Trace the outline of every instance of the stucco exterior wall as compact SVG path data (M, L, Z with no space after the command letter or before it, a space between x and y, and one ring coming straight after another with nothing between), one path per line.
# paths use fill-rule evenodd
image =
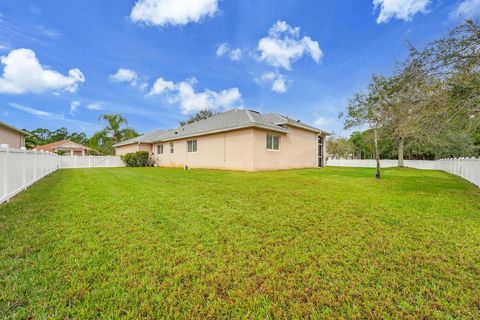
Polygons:
M116 148L116 155L120 155L141 150L154 153L154 160L156 165L166 167L183 167L187 165L191 168L223 169L249 171L272 170L300 168L312 168L318 166L318 135L311 131L289 126L289 133L281 133L255 128L249 128L172 141L163 142L163 154L158 154L158 144L134 144ZM279 150L266 150L266 137L268 133L280 136ZM197 152L187 152L187 144L188 140L197 140ZM170 142L174 147L174 152L170 153Z
M239 130L196 137L196 138L181 139L163 143L163 154L157 154L157 144L154 145L155 160L157 165L168 167L182 167L186 165L192 168L200 168L223 169L253 171L253 128ZM187 141L197 139L197 152L187 152ZM170 143L174 143L174 152L170 154Z
M140 151L146 151L150 153L152 152L152 145L143 143L144 144L134 144L117 147L115 149L115 155L119 156L122 155L126 155L124 154Z
M25 145L25 136L16 131L6 127L0 125L0 144L7 144L12 148L17 148L24 147Z
M299 168L310 168L318 166L318 142L316 133L295 127L289 126L289 133L285 134L281 134L260 129L254 129L253 142L253 161L254 165L253 170L273 170ZM266 150L266 134L272 134L280 136L279 150Z

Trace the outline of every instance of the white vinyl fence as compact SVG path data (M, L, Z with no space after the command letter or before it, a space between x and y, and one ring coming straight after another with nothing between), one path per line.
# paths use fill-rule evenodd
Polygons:
M2 144L0 146L0 203L8 201L15 195L49 174L59 169L66 168L88 168L111 167L121 167L125 166L119 156L59 156L55 154L41 151L9 148L8 145Z
M54 154L41 151L9 148L7 145L0 145L0 203L7 201L12 197L47 175L55 171L59 168L59 156Z
M413 168L429 170L440 170L459 176L480 187L480 158L458 158L454 159L444 159L432 161L430 160L404 160L405 166ZM370 168L376 168L376 160L341 160L331 159L327 161L327 166L361 167ZM398 165L398 160L381 160L380 163L382 168L395 167Z
M125 165L119 156L61 156L60 159L61 164L61 168L94 168L117 167L124 167Z

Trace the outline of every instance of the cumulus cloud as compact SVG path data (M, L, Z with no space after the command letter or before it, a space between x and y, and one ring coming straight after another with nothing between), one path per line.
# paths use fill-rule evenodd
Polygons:
M218 0L138 0L135 4L130 14L130 17L133 22L142 22L151 25L163 26L168 24L175 25L184 25L193 22L198 22L205 17L210 17L214 15L218 8Z
M233 61L237 61L241 59L242 57L242 52L240 48L233 48L227 43L222 43L217 47L216 54L218 57L222 57L226 56L227 57L231 60Z
M129 69L121 68L120 67L115 74L110 75L110 81L120 83L129 83L132 87L136 87L137 88L141 91L145 91L148 87L148 83L143 80L142 79L135 71Z
M379 15L376 20L377 23L384 23L394 18L401 20L408 21L412 19L415 14L419 13L423 13L427 12L427 8L431 1L432 0L373 0L373 3L375 10L380 10Z
M138 78L137 72L133 71L134 70L119 68L115 74L110 75L110 80L113 82L129 82L133 85L135 85Z
M463 19L474 18L480 16L480 0L464 0L458 5L452 13L453 17L458 17Z
M41 65L34 51L22 48L10 51L8 55L0 57L0 61L4 66L3 73L0 78L0 93L18 94L31 93L39 93L51 90L58 92L64 91L73 93L77 91L79 83L85 82L85 78L82 72L76 68L69 70L68 75L63 75L56 71L49 69L49 67Z
M166 98L167 102L171 104L179 104L181 108L182 113L186 114L204 109L226 109L241 105L242 101L242 97L239 89L235 87L218 92L207 89L202 92L196 92L194 87L197 82L196 78L192 78L178 83L160 78L158 78L150 91L149 95L161 95Z
M258 82L266 84L268 84L273 92L278 93L284 93L286 92L288 88L287 81L283 75L279 73L271 72L270 72L263 73Z
M80 101L72 101L70 104L70 114L75 114L78 110L80 106Z
M168 91L173 91L175 88L175 83L171 81L165 80L164 79L160 77L155 82L150 92L150 95L161 94Z
M97 102L93 103L91 103L86 106L87 109L90 110L102 110L104 109L102 104Z
M300 27L292 27L284 21L278 21L269 29L269 35L260 39L257 48L260 53L259 60L275 67L280 67L291 71L291 64L305 55L310 55L313 60L318 63L323 55L323 53L318 42L313 40L307 36L300 38Z

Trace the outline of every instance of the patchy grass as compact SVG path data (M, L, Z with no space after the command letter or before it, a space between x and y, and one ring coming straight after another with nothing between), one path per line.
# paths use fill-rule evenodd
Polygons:
M334 318L472 319L480 316L480 191L465 181L445 173L403 169L383 170L384 179L376 182L373 169L332 168L261 173L251 173L150 168L120 168L112 169L61 170L51 175L0 208L0 318L12 319L155 318Z

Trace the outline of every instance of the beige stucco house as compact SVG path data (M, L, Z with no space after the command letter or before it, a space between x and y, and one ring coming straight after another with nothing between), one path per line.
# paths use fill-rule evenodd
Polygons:
M25 147L25 137L28 136L28 133L4 122L0 121L0 144L8 144L10 148L17 148Z
M149 151L156 166L225 169L250 171L322 167L325 163L325 138L329 133L281 115L274 113L262 114L253 110L241 109L234 109L229 111L215 115L210 118L169 130L156 130L130 140L115 145L116 154L121 155L137 151Z
M41 150L54 153L70 156L76 155L77 156L84 156L90 153L96 153L96 151L90 148L69 140L62 140L58 141L44 145L37 146L33 149L37 150Z

